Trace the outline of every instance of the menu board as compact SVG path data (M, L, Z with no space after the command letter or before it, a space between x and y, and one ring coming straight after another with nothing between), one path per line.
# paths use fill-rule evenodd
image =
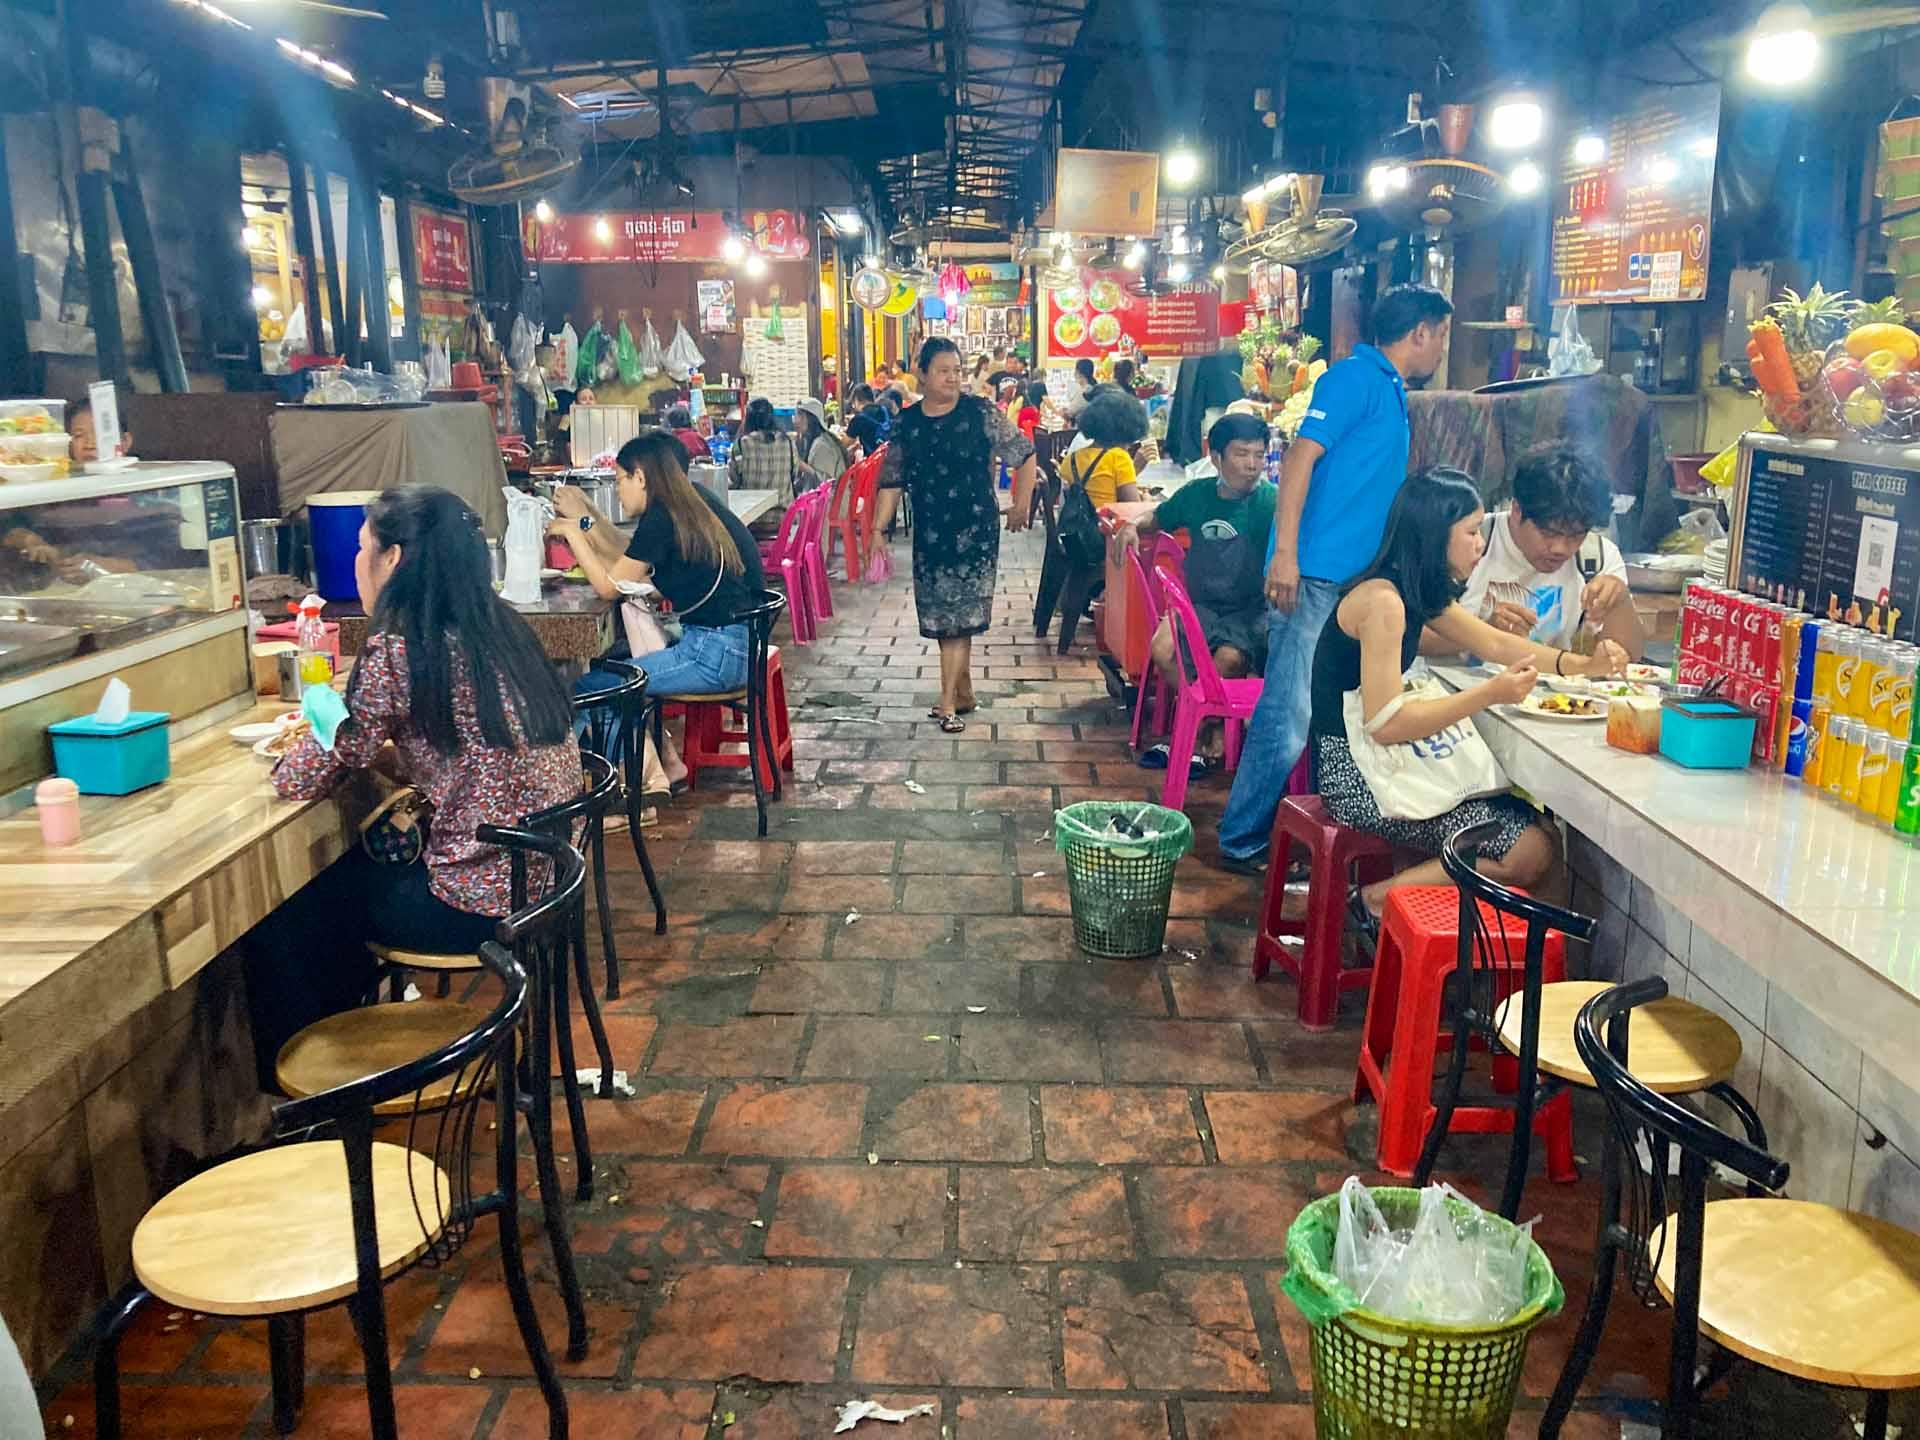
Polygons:
M1913 641L1920 612L1920 470L1837 456L1781 452L1755 446L1747 478L1736 562L1737 589L1795 604L1819 615L1856 606L1863 618L1876 606L1899 612L1890 634Z
M806 306L782 305L778 337L767 336L768 316L740 319L743 349L741 365L751 396L767 398L776 408L792 408L812 393Z
M1172 285L1165 294L1149 297L1132 294L1127 286L1137 278L1127 271L1088 270L1075 282L1042 291L1042 336L1048 356L1062 358L1096 357L1124 348L1151 356L1172 357L1213 354L1219 347L1219 291L1210 281Z
M417 278L420 286L431 289L470 291L472 287L471 258L467 222L465 216L415 205L413 215Z
M1661 90L1591 129L1576 127L1566 138L1554 200L1551 265L1555 306L1572 302L1635 303L1702 300L1705 296L1720 102L1719 85Z

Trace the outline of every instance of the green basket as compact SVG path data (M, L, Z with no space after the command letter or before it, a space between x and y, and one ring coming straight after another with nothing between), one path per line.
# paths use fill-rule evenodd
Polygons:
M1284 1290L1310 1321L1316 1434L1322 1440L1505 1440L1529 1336L1535 1325L1561 1310L1565 1294L1545 1253L1528 1238L1528 1302L1512 1318L1494 1325L1448 1325L1395 1320L1365 1309L1333 1271L1333 1253L1339 1213L1338 1193L1309 1203L1289 1228ZM1410 1227L1420 1204L1420 1190L1378 1187L1370 1191L1388 1224ZM1504 1227L1505 1221L1489 1213L1487 1222Z
M1192 826L1184 814L1161 806L1137 802L1081 802L1056 811L1054 825L1055 848L1065 855L1075 939L1087 953L1109 958L1137 958L1158 955L1163 945L1176 863L1193 848ZM1137 837L1113 833L1109 822L1116 816L1141 835Z

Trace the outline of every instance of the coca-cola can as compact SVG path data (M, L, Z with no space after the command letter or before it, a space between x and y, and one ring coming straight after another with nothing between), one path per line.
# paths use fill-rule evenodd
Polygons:
M1757 716L1752 753L1755 762L1770 766L1774 763L1776 742L1776 716L1780 697L1777 689L1768 684L1755 684L1746 705Z
M1711 587L1707 595L1707 626L1703 654L1715 666L1730 669L1737 650L1733 637L1731 616L1732 592L1719 587Z
M1785 608L1768 600L1759 603L1760 623L1757 676L1769 685L1777 689L1779 685L1782 637L1785 618Z
M1720 673L1718 665L1698 654L1682 657L1677 672L1677 683L1683 686L1704 687L1714 675Z
M1705 659L1706 636L1709 626L1708 587L1703 581L1688 582L1683 595L1681 625L1681 657L1683 661L1688 658Z

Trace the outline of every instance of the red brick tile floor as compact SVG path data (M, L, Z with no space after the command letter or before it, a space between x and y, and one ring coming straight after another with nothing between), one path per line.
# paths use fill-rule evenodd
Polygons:
M995 627L974 646L979 711L952 737L925 716L938 691L935 647L917 634L903 545L884 589L837 585L834 616L812 646L783 645L797 766L763 841L744 776L705 779L647 834L672 915L660 938L625 841L610 846L623 996L606 1009L617 1060L639 1093L587 1103L599 1174L595 1201L572 1212L594 1339L586 1361L564 1365L575 1436L751 1440L828 1435L837 1403L857 1396L935 1405L933 1417L860 1428L886 1440L1271 1440L1313 1434L1307 1328L1280 1288L1287 1227L1305 1201L1373 1168L1374 1112L1348 1100L1363 996L1350 993L1332 1034L1297 1026L1293 982L1278 973L1256 986L1247 970L1259 883L1216 868L1213 833L1229 779L1210 777L1189 791L1199 850L1180 867L1165 952L1150 961L1093 960L1076 949L1050 815L1082 795L1156 797L1158 777L1132 765L1126 724L1093 663L1090 633L1068 658L1030 632L1038 537L1006 541ZM417 1440L519 1440L547 1433L485 1229L449 1270L409 1274L389 1290L402 1433ZM146 1440L270 1435L264 1327L151 1308L126 1343L128 1435ZM1526 1201L1568 1290L1568 1308L1534 1334L1513 1435L1534 1433L1586 1294L1596 1188L1533 1182ZM1663 1387L1667 1320L1621 1296L1570 1438L1642 1435ZM340 1311L313 1322L304 1438L365 1433L358 1356ZM1738 1388L1724 1434L1842 1434L1804 1392L1760 1392ZM69 1356L45 1412L54 1437L92 1433L85 1368ZM1502 1171L1501 1143L1461 1141L1448 1150L1448 1178L1484 1199ZM529 1217L529 1249L550 1345L563 1337L546 1245ZM1581 1113L1581 1155L1598 1152L1598 1117Z

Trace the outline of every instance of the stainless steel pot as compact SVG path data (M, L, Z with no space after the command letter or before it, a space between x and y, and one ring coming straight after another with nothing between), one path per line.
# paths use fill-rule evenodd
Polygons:
M246 575L250 577L287 573L284 558L284 550L287 538L284 521L279 519L256 519L243 521L241 526Z
M623 523L626 518L620 499L618 483L615 479L589 475L579 475L571 478L583 491L591 504L615 523Z

